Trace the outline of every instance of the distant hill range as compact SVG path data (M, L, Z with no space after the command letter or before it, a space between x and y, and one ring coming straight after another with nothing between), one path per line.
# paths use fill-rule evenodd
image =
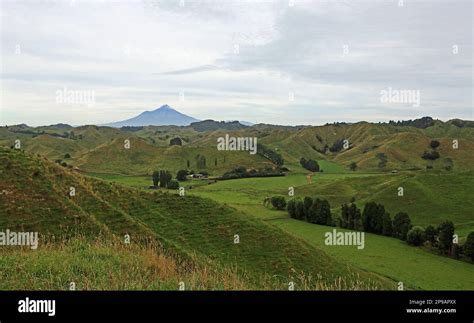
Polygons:
M247 127L249 126L245 125L238 121L227 121L229 122L221 121L216 121L212 120L208 119L210 120L206 120L198 122L193 122L190 126L195 130L199 132L219 130L237 130L242 129Z
M117 122L106 124L103 126L109 126L118 128L128 126L148 126L152 125L157 126L168 125L187 126L194 122L200 121L199 120L179 112L167 105L164 105L159 108L155 110L151 111L145 111L133 118Z
M0 146L13 147L18 138L21 142L21 149L44 156L54 161L58 160L88 172L123 174L151 174L157 165L174 173L181 169L197 170L201 168L196 161L198 157L204 156L207 162L204 168L209 174L218 176L241 166L248 168L263 169L274 166L274 161L261 154L252 155L247 152L221 152L216 149L217 139L226 134L236 137L257 137L260 146L279 154L284 159L284 166L292 171L305 172L300 159L318 161L326 173L347 171L352 163L357 163L357 170L388 172L395 170L426 170L445 171L449 169L457 171L474 170L472 159L474 155L474 121L454 119L444 122L427 116L421 119L373 123L365 122L349 123L337 122L320 126L280 126L265 124L257 124L249 127L235 121L229 122L206 120L191 123L187 126L126 126L118 128L91 125L76 127L61 124L39 127L30 127L24 124L0 127ZM133 154L124 154L122 150L125 138L132 142ZM172 145L171 140L181 139L181 145ZM344 148L344 141L349 145Z

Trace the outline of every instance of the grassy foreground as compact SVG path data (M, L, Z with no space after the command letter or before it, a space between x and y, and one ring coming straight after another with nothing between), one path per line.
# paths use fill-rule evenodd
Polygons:
M235 290L246 289L250 287L249 282L243 280L232 268L217 270L210 266L183 266L183 263L179 264L171 257L164 255L156 245L139 246L135 244L127 245L119 242L102 239L92 241L85 238L77 238L68 242L63 241L58 244L50 243L43 245L37 250L10 248L1 250L0 265L0 290L69 290L74 282L76 290L177 290L183 282L186 290L202 290L225 289Z

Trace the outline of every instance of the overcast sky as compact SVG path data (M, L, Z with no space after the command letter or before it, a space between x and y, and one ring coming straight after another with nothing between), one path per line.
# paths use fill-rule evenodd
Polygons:
M421 1L411 0L376 0L350 1L318 0L246 1L134 0L108 1L1 0L1 95L0 124L42 125L62 122L75 125L105 123L125 119L166 104L184 113L199 119L234 120L280 124L320 124L336 121L384 121L416 118L427 115L444 120L454 118L473 119L472 89L472 1L446 0ZM390 89L419 92L420 104L399 101L381 102L381 91ZM66 103L57 99L65 90L91 97L88 105L76 97Z

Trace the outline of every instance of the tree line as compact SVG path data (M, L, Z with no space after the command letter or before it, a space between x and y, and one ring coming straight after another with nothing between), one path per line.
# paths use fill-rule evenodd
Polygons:
M339 218L333 219L329 202L325 199L315 197L293 198L286 202L285 196L274 196L264 202L270 202L274 208L281 210L286 209L291 218L321 225L336 226L347 229L360 231L397 238L413 246L427 246L431 249L435 249L441 254L457 259L465 257L474 262L474 232L469 233L464 244L460 245L455 238L455 227L453 222L448 220L444 221L436 227L429 225L424 228L419 226L413 226L409 215L405 212L399 212L392 218L383 205L375 202L367 202L362 211L357 206L353 198L349 204L341 204L341 212Z

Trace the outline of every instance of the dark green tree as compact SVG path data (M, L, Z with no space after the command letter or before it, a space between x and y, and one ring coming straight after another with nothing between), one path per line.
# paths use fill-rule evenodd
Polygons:
M455 231L453 222L448 220L441 223L438 227L438 236L439 238L438 247L441 252L446 252L450 250L452 246L453 242L453 238L454 232Z
M437 232L437 231L432 225L428 225L425 229L425 237L428 242L433 246L436 244Z
M362 215L362 223L364 231L378 234L382 234L383 228L383 217L385 213L385 210L383 205L372 202L367 202L364 208Z
M172 177L171 173L169 171L161 170L159 174L160 174L160 187L164 188L168 187L169 182L171 181Z
M360 209L358 208L354 202L356 200L352 200L350 205L349 208L349 227L350 229L359 230L363 230L362 222L361 218L362 218Z
M296 219L297 218L296 213L296 200L294 199L290 199L287 204L287 208L289 216Z
M349 228L350 215L349 214L349 206L345 203L341 205L341 216L339 219L339 226L342 228Z
M188 171L186 170L180 170L177 172L176 179L179 181L186 181L187 179Z
M310 214L309 216L310 209L313 203L313 199L311 197L305 196L303 202L304 208L304 212L305 218L309 223Z
M400 239L405 241L407 236L408 231L412 228L412 226L410 218L407 213L403 212L398 212L395 216L393 220L393 236Z
M392 220L389 213L385 213L383 217L383 225L382 234L386 236L392 236L393 232L393 227Z
M420 226L416 226L414 227L408 231L406 240L408 244L416 246L419 246L423 244L426 240L425 234L423 228L419 227Z
M295 209L296 214L296 218L300 220L306 220L304 209L304 204L302 200L298 199L296 202L296 211Z
M281 196L272 196L271 201L272 206L279 210L284 210L286 206L286 202L285 197Z

